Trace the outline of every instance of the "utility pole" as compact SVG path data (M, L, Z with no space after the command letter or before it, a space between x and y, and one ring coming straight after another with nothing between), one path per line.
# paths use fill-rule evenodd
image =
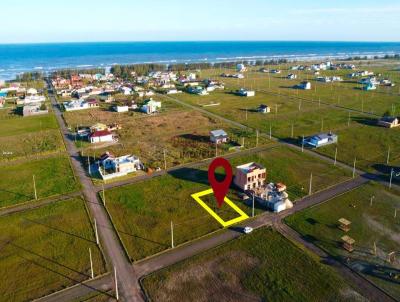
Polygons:
M294 134L294 125L292 122L291 129L291 138L293 138Z
M375 240L374 243L374 248L373 246L374 250L374 254L376 257L377 253L377 248Z
M355 178L355 173L356 163L356 159L355 157L353 167L353 171L352 178Z
M96 244L99 245L99 239L97 225L96 219L94 219L95 236L96 240Z
M248 119L248 110L246 106L245 113L245 118L247 122Z
M312 176L313 178L312 172L310 176L309 187L309 195L313 194L312 193Z
M171 220L171 248L174 248L174 232L173 227L173 223Z
M337 155L338 149L336 145L334 160L334 166L336 166L337 162Z
M34 192L35 200L37 200L38 199L37 194L36 184L35 179L35 175L33 175L33 182Z
M324 120L322 117L321 122L321 132L323 132L324 126Z
M375 198L375 196L371 196L370 201L370 206L372 206L374 198Z
M117 271L115 265L114 267L114 273L115 285L115 289L116 299L119 300L118 284L117 277Z
M390 177L389 187L391 190L392 186L392 180L394 172L394 170L392 167Z
M349 128L350 124L351 114L349 110L348 119L348 123L347 124Z
M89 155L87 159L88 163L88 172L90 176L91 174L91 167Z
M256 147L258 147L259 134L259 130L256 130Z
M272 138L272 124L270 124L269 137L271 141Z
M255 212L254 214L255 210L255 197L253 192L252 197L252 216L253 218L255 216Z
M386 164L389 164L390 158L390 145L388 148L387 157Z
M166 155L166 151L164 148L163 152L164 162L164 170L167 170Z
M397 208L395 208L394 213L394 218L396 218L397 214Z
M278 110L278 106L279 105L275 104L275 112L277 116Z
M105 208L106 206L106 202L105 193L104 184L102 184L102 198L103 196L102 200L103 198L103 204Z
M91 250L89 247L89 255L90 261L91 273L91 277L93 280L94 276L93 266L92 255Z
M302 137L302 152L304 152L304 134Z

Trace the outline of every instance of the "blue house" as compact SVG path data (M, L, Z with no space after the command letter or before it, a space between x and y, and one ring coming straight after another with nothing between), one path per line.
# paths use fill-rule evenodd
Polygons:
M317 148L323 146L337 143L338 139L338 137L337 135L330 132L331 133L322 133L309 137L304 140L304 143L314 148Z
M0 91L0 97L7 97L7 92Z
M371 90L375 90L376 88L376 87L373 83L370 83L366 84L363 88L363 90L367 91Z

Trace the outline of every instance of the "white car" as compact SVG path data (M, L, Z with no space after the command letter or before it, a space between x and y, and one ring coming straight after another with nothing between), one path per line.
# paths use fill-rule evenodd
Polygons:
M248 227L248 226L244 228L243 231L245 234L248 234L252 232L253 230L253 228L252 227Z

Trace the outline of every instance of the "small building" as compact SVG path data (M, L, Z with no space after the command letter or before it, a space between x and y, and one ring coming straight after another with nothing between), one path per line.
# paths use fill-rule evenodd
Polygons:
M216 130L210 131L210 141L215 144L217 144L226 143L229 139L228 135L224 130L220 129L218 130Z
M200 86L192 87L191 85L188 89L188 92L192 94L194 94L202 96L207 95L209 94L207 90Z
M301 82L297 87L300 89L306 90L310 90L311 88L311 82L305 81L303 82Z
M122 113L127 112L129 111L129 107L127 106L122 106L116 105L118 106L114 106L113 108L115 112Z
M400 126L399 120L400 119L396 117L384 116L378 120L378 125L384 127L388 128L392 128Z
M354 246L355 240L347 235L346 235L342 237L341 238L341 239L343 243L343 248L349 252L353 252L354 250Z
M107 130L102 130L100 131L95 131L90 134L88 138L91 144L92 143L96 143L111 142L115 142L116 140L114 137L113 133Z
M145 113L148 114L152 114L158 112L158 111L161 107L161 102L155 101L152 99L148 99L150 100L145 101L144 105L142 106L140 110Z
M237 64L236 68L237 72L245 72L247 69L245 65L243 64Z
M368 83L363 86L363 90L368 91L372 90L376 90L376 86L372 83Z
M297 75L292 73L288 75L287 78L288 79L297 79Z
M337 143L338 139L338 136L335 134L330 132L328 133L322 133L309 137L304 140L304 143L312 147L316 148L321 147L323 146Z
M271 112L271 108L267 105L261 104L257 109L258 112L263 113L269 113Z
M241 89L237 91L237 93L239 96L248 97L254 97L255 95L255 91L251 90L247 90L243 88L241 88Z
M265 206L270 210L276 213L278 213L293 207L293 203L289 199L288 193L286 192L287 186L282 183L270 183L261 190L257 190L259 191L258 195L259 197L258 201L261 201L261 204Z
M350 221L344 218L341 218L337 221L339 222L339 226L338 226L342 231L346 232L350 231L350 227L351 223Z
M48 109L43 105L39 103L37 104L33 104L25 105L23 108L23 115L24 117L29 116L48 114Z
M260 188L265 185L266 177L266 168L256 163L252 162L242 165L236 167L236 174L234 178L234 184L239 188L244 191L250 190L254 190Z

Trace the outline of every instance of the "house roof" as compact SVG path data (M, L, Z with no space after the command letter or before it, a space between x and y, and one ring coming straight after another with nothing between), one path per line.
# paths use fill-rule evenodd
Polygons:
M319 133L321 134L317 134L311 137L314 138L321 140L329 138L336 137L337 135L333 133Z
M392 123L397 119L399 118L396 117L385 116L381 118L380 121L391 123Z
M100 137L105 136L112 135L112 132L111 132L107 130L102 130L100 131L96 131L90 134L90 137Z
M242 171L245 173L249 173L257 169L265 169L265 167L257 163L253 162L238 166L235 168Z
M216 130L210 131L210 134L215 137L223 136L227 136L227 134L224 130L220 129L218 130Z

